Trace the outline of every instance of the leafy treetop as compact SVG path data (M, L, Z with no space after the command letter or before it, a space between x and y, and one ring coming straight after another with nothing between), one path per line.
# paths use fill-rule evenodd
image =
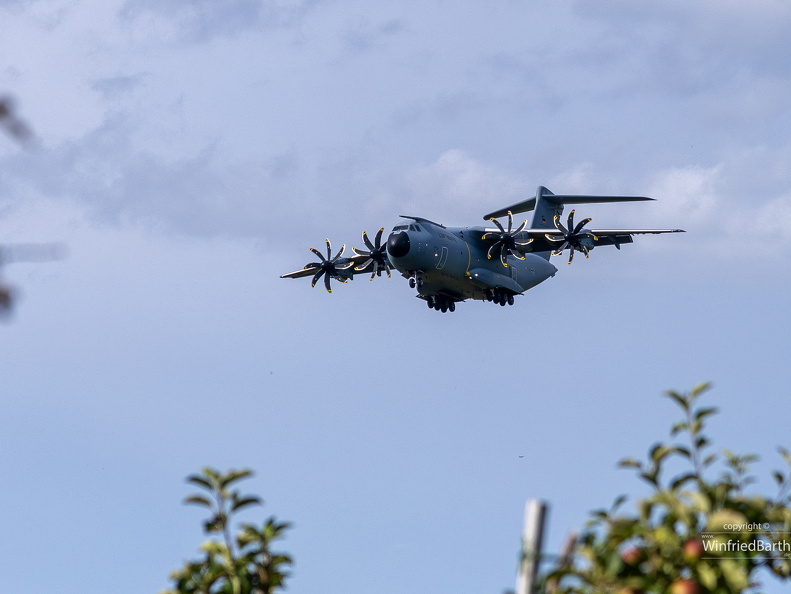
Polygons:
M262 500L258 496L241 495L235 487L236 483L251 476L252 472L248 470L232 470L222 473L212 468L204 468L201 472L188 477L186 481L206 491L185 498L185 503L197 505L207 509L210 515L203 525L205 534L219 537L208 540L201 547L203 556L196 560L187 562L184 567L172 573L173 587L161 594L271 594L284 587L288 576L287 569L293 562L288 555L271 552L270 547L272 542L283 537L290 524L277 522L274 517L270 517L259 527L253 524L242 523L234 535L232 523L235 514L251 506L262 505Z
M728 450L716 453L704 431L707 419L718 412L716 408L698 406L698 400L711 386L702 383L687 393L667 392L667 397L681 409L684 417L671 427L671 437L686 436L686 443L657 443L650 448L646 462L630 458L619 461L621 467L634 469L640 479L650 485L652 494L636 503L636 514L618 513L627 497L618 497L610 509L596 510L579 537L573 537L567 550L542 577L539 590L550 594L666 594L728 594L760 591L759 571L767 571L783 581L789 580L791 567L791 473L776 470L772 474L778 490L774 496L748 494L744 488L755 481L749 470L758 457L752 455L738 455ZM687 469L669 478L663 476L671 459L680 459ZM791 452L781 447L779 451L787 466L791 469ZM712 478L717 468L721 469L719 476Z

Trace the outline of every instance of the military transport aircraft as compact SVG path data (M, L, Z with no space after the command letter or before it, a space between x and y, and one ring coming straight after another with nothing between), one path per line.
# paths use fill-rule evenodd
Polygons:
M384 228L379 230L372 242L365 231L361 236L367 250L353 248L354 256L344 257L345 245L333 256L330 240L326 240L326 258L318 249L310 249L320 260L305 265L303 269L282 275L281 278L297 278L311 276L314 288L323 276L325 289L331 293L331 279L346 283L358 274L370 274L370 281L385 271L389 278L393 269L409 280L410 288L417 288L417 297L426 301L429 307L442 312L455 311L455 303L470 299L513 305L514 297L555 275L557 269L548 259L569 249L568 265L572 262L576 250L587 256L596 246L613 245L620 250L621 244L632 243L632 235L684 232L680 229L632 230L589 229L590 218L574 223L575 210L571 211L564 226L560 219L564 205L654 200L639 196L556 195L539 185L536 196L483 216L495 226L450 228L423 218L400 215L409 221L395 226L386 241L382 242ZM529 228L526 221L514 229L512 215L532 210L534 214ZM497 219L505 216L509 222L506 229Z

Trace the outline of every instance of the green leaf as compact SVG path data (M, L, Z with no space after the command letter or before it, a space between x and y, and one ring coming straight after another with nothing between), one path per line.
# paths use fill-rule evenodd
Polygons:
M235 482L249 477L253 474L251 470L245 469L239 470L232 470L228 472L220 477L220 484L221 488L225 488L229 485Z
M706 417L719 412L717 408L713 407L708 407L710 408L705 408L699 409L695 415L695 421L702 421Z
M687 430L689 428L689 424L685 421L680 421L676 423L671 427L670 435L673 436L677 435L679 432Z
M689 410L689 404L686 397L674 391L666 391L665 396L671 399L682 408L685 412Z
M777 448L779 452L789 466L791 466L791 452L787 449L781 446Z
M670 489L674 491L681 487L685 483L695 480L698 476L694 473L688 473L676 478L671 484Z
M772 475L776 482L777 482L778 486L782 486L785 482L785 477L782 473L778 471L773 471Z
M213 490L211 483L200 475L192 475L187 477L186 481L200 486L209 490Z
M198 495L194 495L189 497L185 498L184 503L187 504L194 504L204 506L211 509L212 507L212 502L205 497Z
M704 382L706 383L701 383L694 387L692 391L689 396L690 401L695 399L702 394L710 389L713 385L709 382Z
M658 464L671 452L670 448L662 443L657 443L651 448L650 453L650 457L654 463Z
M695 567L701 583L707 590L712 591L715 589L717 581L717 575L714 569L710 565L700 562Z
M690 433L692 436L698 435L701 431L703 427L703 425L702 421L694 421L691 423L690 430L689 429Z
M617 510L620 506L622 506L625 501L629 498L625 495L619 495L615 500L611 508L611 512L613 512Z
M717 455L715 454L711 454L705 458L702 462L702 467L707 467L714 463L717 459Z
M638 502L641 518L645 523L650 519L654 504L651 500L642 500Z
M724 559L719 562L724 577L732 592L741 592L749 586L749 580L746 572L735 560L729 559Z
M639 476L654 486L658 486L658 482L656 473L654 472L648 473L650 472L641 472Z
M231 511L235 512L245 507L252 505L261 505L261 499L255 496L249 496L241 499L234 498L234 502L231 508Z
M640 462L633 458L626 458L618 461L618 467L625 468L634 468L641 469L642 465Z

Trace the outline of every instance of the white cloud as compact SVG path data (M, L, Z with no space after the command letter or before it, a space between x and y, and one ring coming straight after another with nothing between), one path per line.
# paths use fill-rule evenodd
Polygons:
M456 149L452 149L445 152L435 161L429 165L418 168L407 177L410 194L414 196L408 207L425 209L427 203L431 202L433 211L453 219L449 224L480 224L482 215L487 212L514 202L525 194L527 187L520 179L489 165L475 159L463 151Z
M671 215L683 220L688 225L695 225L701 223L710 223L710 218L717 208L721 208L725 206L719 185L723 169L722 164L707 168L696 166L669 169L659 173L648 188L648 195L659 199L659 208L652 209L657 218L667 219Z
M750 230L754 232L756 237L764 239L769 239L774 238L786 243L791 241L791 193L785 195L772 200L760 208L755 215L751 217L747 226ZM744 225L740 228L744 231Z
M194 42L205 42L216 37L231 37L247 31L292 26L316 3L311 0L226 0L220 3L213 0L194 0L187 2L176 0L127 0L118 14L126 21L148 28L150 32L172 39Z

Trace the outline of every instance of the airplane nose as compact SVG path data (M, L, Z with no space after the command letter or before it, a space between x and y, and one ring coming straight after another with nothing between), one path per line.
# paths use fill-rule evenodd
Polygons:
M410 242L408 234L403 231L391 234L388 239L387 250L390 255L396 258L401 258L407 255L410 249Z

